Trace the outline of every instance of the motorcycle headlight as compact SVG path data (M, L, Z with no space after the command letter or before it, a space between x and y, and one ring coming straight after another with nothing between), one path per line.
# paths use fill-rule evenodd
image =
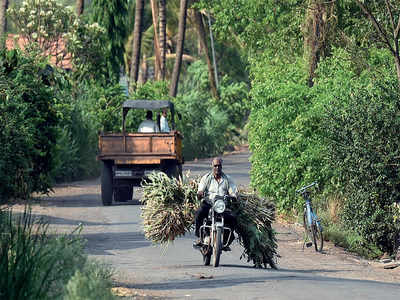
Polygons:
M225 210L226 206L224 201L222 200L217 200L214 204L214 211L218 213L223 213Z

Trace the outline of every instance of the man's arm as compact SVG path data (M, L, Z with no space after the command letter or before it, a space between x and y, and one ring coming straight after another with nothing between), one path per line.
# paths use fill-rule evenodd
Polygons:
M205 191L207 187L207 180L208 174L207 174L202 177L198 186L197 196L198 200L201 200L204 196Z

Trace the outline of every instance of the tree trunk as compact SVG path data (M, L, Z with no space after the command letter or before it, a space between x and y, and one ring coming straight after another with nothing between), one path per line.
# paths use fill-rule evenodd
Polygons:
M150 0L151 4L152 12L152 17L154 32L154 42L155 60L155 64L154 68L155 70L155 79L158 80L160 79L161 59L160 55L160 51L158 35L158 21L157 23L158 15L158 9L155 0Z
M136 0L135 16L134 33L132 52L131 64L130 75L130 85L133 85L134 89L137 82L139 70L140 57L141 41L142 29L142 25L144 6L144 0Z
M138 83L142 85L145 83L146 83L148 76L148 65L147 58L145 54L143 54L141 67L140 70L138 79Z
M1 0L0 15L0 38L2 38L7 32L7 21L6 12L8 8L9 2L8 0ZM0 45L1 48L5 46L3 43L2 45ZM5 40L4 41L5 43Z
M76 12L78 17L82 15L84 10L84 0L76 0Z
M307 57L308 54L309 71L308 82L308 86L312 87L314 83L315 72L321 57L326 56L329 48L329 39L334 27L331 22L336 18L330 17L334 14L335 2L327 2L323 0L310 0L309 6L305 22L304 39L304 49Z
M162 80L165 80L166 70L166 0L160 0L159 3L159 32L160 36L159 40L160 56L160 76Z
M170 88L169 95L173 97L176 97L178 89L178 83L179 79L182 60L183 51L185 36L186 24L187 12L188 0L180 0L180 6L178 36L178 40L176 50L176 57L172 75Z
M399 85L400 87L400 58L398 54L394 57L395 59L395 63L397 75Z
M208 68L208 74L211 91L213 97L218 99L219 98L216 86L215 78L214 74L214 70L211 59L209 55L208 46L207 47L205 28L204 30L204 25L201 13L199 11L195 10L194 11L194 16L196 27L197 32L199 37L199 40L202 51L204 51L205 56Z

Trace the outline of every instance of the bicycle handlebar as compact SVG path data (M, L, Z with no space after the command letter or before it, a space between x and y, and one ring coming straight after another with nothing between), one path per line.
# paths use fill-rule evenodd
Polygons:
M309 185L303 187L298 190L296 190L296 193L302 193L309 188L319 183L316 182L314 182Z

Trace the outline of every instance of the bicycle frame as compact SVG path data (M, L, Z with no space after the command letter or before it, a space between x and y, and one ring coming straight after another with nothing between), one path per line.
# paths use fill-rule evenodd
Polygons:
M305 229L306 231L306 235L312 239L315 246L315 250L321 252L323 245L323 237L322 230L323 232L322 226L318 217L313 211L311 199L309 191L307 189L317 184L316 182L313 183L298 190L296 192L301 194L301 195L305 201L304 222ZM306 247L310 246L308 242ZM306 245L306 239L304 242ZM321 241L318 244L317 241ZM304 244L303 245L304 250Z
M322 225L321 225L318 217L313 211L310 197L309 196L308 192L305 192L305 196L304 194L303 196L305 200L306 213L307 217L307 222L310 227L315 221L316 225L320 227L322 232Z

